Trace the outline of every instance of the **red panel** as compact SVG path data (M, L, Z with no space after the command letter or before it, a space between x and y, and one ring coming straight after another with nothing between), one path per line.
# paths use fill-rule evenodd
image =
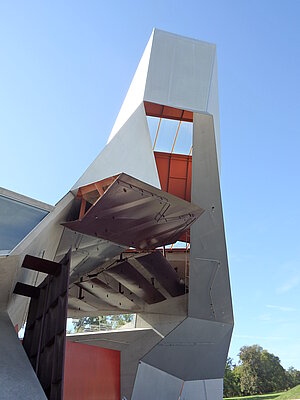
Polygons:
M65 360L64 383L64 400L120 400L120 352L115 350L106 349L89 345L67 341Z
M167 106L162 105L145 101L144 104L146 115L149 116L158 117L167 119L178 120L189 122L193 122L193 112L185 110Z
M154 152L157 167L162 190L163 190L190 202L191 200L191 188L192 166L192 156L171 153L159 152ZM184 233L179 240L182 241L186 241L186 234ZM187 239L188 243L190 240L190 232L188 229Z
M161 185L162 190L170 193L184 200L191 201L191 185L192 163L192 156L170 153L158 152L154 152L157 167Z

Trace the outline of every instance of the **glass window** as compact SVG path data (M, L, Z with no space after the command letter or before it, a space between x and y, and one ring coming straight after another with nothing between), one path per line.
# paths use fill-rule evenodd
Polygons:
M41 209L0 195L0 254L4 254L8 253L32 230L49 212Z

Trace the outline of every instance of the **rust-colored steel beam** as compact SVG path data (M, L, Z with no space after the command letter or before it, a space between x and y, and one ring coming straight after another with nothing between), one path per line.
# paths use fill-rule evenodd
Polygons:
M189 122L193 122L193 113L192 111L184 110L173 107L158 104L150 102L144 101L144 104L146 115L155 117L181 121Z
M26 255L23 262L22 267L36 271L41 272L52 275L58 275L60 272L61 268L61 264L56 262L29 255Z

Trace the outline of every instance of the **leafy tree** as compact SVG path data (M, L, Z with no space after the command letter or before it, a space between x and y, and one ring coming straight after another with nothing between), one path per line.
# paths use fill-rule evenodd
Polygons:
M288 380L286 374L286 372L280 363L280 359L273 354L270 353L266 350L262 350L261 355L262 371L262 375L261 379L264 393L268 393L270 392L283 390L288 388Z
M259 376L260 378L261 372L260 355L262 348L256 344L252 346L243 346L240 350L239 356L240 360L240 373L241 393L248 395L261 393L261 386Z
M240 376L241 392L246 395L267 393L285 389L288 388L288 380L284 368L281 366L279 358L268 352L268 351L257 345L245 346L240 349L239 358L240 356Z
M224 396L226 397L230 397L237 396L241 394L240 389L240 377L238 373L237 374L237 369L236 365L233 364L233 360L231 358L227 358L226 367L225 365L224 382Z
M287 371L281 366L279 358L258 345L252 346L245 346L240 349L238 365L234 365L232 359L228 358L226 364L224 378L224 397L230 397L244 395L264 394L284 390L295 386L300 385L300 372L291 366Z
M101 330L112 329L116 329L124 325L132 320L134 314L120 314L118 315L99 316L95 317L84 317L77 320L73 321L74 329L76 333L83 332L87 330L97 329Z
M133 318L133 314L120 314L118 315L114 315L108 316L108 320L110 325L112 328L112 329L116 329L126 324L127 323L131 322Z
M300 371L295 369L294 367L289 367L287 371L286 370L286 374L288 382L289 388L292 388L298 385L300 385Z

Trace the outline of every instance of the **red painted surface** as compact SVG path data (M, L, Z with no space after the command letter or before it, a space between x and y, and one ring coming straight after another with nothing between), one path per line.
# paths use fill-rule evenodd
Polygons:
M154 152L157 167L162 190L170 193L184 200L191 201L191 186L192 164L192 156L182 154L178 154L161 152Z
M161 152L154 152L158 173L162 190L172 194L187 201L191 202L191 189L192 167L192 156L182 154L178 154ZM190 242L190 231L188 228L187 234L184 233L179 239L179 241Z
M178 120L189 122L193 122L193 112L168 106L166 106L158 104L145 101L144 100L144 104L146 115L149 116L158 117L167 119Z
M120 352L89 345L67 341L66 346L65 362L64 381L64 400L120 400Z

